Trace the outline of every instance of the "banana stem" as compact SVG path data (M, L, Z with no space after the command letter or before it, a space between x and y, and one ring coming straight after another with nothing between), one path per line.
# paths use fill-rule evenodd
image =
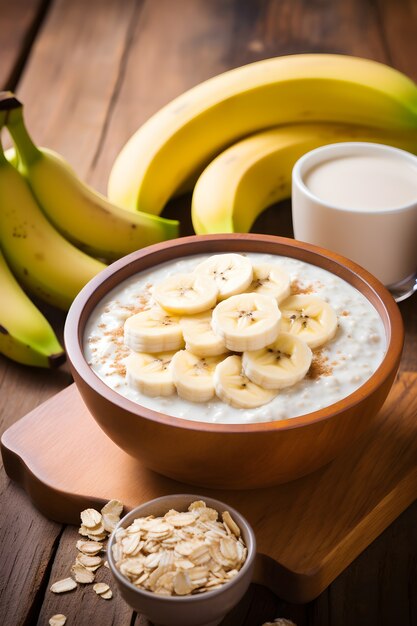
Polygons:
M6 123L8 129L14 141L20 158L22 162L23 166L29 166L43 155L41 153L32 140L25 126L23 116L23 107L21 106L8 112Z

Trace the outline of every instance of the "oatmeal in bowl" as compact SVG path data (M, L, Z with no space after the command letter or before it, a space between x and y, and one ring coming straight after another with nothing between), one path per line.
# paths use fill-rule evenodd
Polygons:
M323 408L349 395L366 381L382 362L386 349L385 333L381 317L367 298L343 279L321 268L297 259L262 253L222 253L211 255L196 255L165 263L123 281L101 301L89 319L84 338L84 352L92 369L106 384L125 397L143 406L180 418L213 423L254 423L288 419ZM218 291L214 298L205 288L198 292L198 284L189 313L191 298L182 285L205 272L229 292ZM171 294L171 306L164 304L163 291Z
M292 240L262 235L218 235L186 238L151 247L119 260L93 280L79 295L69 313L65 335L68 354L78 388L96 421L118 445L153 469L174 478L204 486L237 487L267 486L295 478L324 465L365 430L382 404L393 381L402 350L403 333L400 313L386 289L362 268L330 252Z

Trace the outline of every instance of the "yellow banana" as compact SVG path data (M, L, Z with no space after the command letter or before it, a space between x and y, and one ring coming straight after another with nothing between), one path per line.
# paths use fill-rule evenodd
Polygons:
M145 213L127 211L111 203L102 195L83 183L64 159L56 153L48 149L36 147L28 134L24 124L21 104L15 98L16 108L8 112L7 125L16 145L20 161L19 169L28 181L39 204L48 218L61 234L78 247L92 255L110 260L114 260L145 246L179 236L179 225L177 221L165 219Z
M127 208L158 214L175 191L194 171L203 169L217 153L236 141L252 133L282 124L321 121L356 124L389 129L417 129L417 86L409 79L397 71L377 62L342 55L308 54L268 59L232 70L211 79L182 94L154 115L134 134L121 151L114 164L109 178L108 193L110 201Z
M76 248L60 235L48 221L37 204L28 184L18 171L5 158L0 142L0 244L8 263L16 277L23 286L42 299L60 308L67 309L81 288L94 276L106 266L102 263Z
M20 363L42 367L55 367L61 364L65 359L65 354L52 328L46 319L24 292L12 274L0 250L0 291L1 295L0 312L0 352L12 359Z
M291 195L291 178L293 165L303 154L322 145L345 141L363 141L388 144L413 152L417 152L417 131L386 131L355 126L319 123L313 124L298 124L279 127L253 135L231 146L214 159L202 173L195 187L192 200L192 220L196 234L235 232L248 232L258 215L267 207Z

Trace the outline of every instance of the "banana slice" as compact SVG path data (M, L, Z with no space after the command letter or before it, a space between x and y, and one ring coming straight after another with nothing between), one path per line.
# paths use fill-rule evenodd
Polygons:
M176 392L170 365L175 352L170 351L152 354L148 353L135 353L128 356L125 360L127 381L129 386L138 389L144 394L150 396L169 396Z
M181 327L179 323L179 318L171 315L157 305L148 310L143 311L127 318L124 325L124 343L136 352L151 352L151 353L175 350L181 349L184 345Z
M274 265L265 263L253 266L253 279L248 291L250 292L259 293L276 298L277 302L279 303L290 295L290 277L285 271Z
M218 304L213 311L212 318L212 327L215 333L224 339L226 347L230 350L240 352L258 350L270 344L277 338L280 327L281 314L275 299L262 294L248 293L233 296Z
M245 256L233 253L221 254L210 257L197 266L194 271L198 275L203 275L208 276L215 280L219 291L219 300L223 300L229 297L246 291L251 284L253 275L252 265L249 259Z
M222 338L215 334L211 326L212 310L192 316L180 318L180 324L183 334L185 342L185 346L187 350L198 356L215 356L226 353L228 351Z
M268 403L275 397L276 391L262 388L247 378L242 369L242 358L236 354L228 357L218 364L214 373L214 385L217 396L223 401L236 408L254 408Z
M162 281L154 287L153 296L157 303L164 309L170 313L186 315L191 315L205 311L212 308L217 303L218 288L214 279L205 275L190 273L185 274L178 274L170 276Z
M250 380L266 389L281 389L293 385L304 378L310 367L312 358L312 352L305 342L294 335L287 333L280 333L275 342L260 350L251 352L244 352L242 359L243 369L246 375Z
M297 336L301 339L305 341L310 348L315 348L323 344L334 337L337 329L337 317L335 312L329 304L317 296L305 295L295 295L289 297L280 304L280 308L282 316L281 330Z
M194 402L205 402L211 399L215 394L213 376L216 366L224 359L218 356L214 357L203 357L197 356L186 350L181 350L174 355L171 365L172 376L178 395L183 399Z

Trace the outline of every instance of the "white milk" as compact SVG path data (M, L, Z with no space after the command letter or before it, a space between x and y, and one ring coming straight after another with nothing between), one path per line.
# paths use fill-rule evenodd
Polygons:
M347 156L326 160L313 167L305 174L304 181L309 190L323 201L345 209L368 211L394 209L417 201L417 168L391 155L374 154L376 155L363 155Z

